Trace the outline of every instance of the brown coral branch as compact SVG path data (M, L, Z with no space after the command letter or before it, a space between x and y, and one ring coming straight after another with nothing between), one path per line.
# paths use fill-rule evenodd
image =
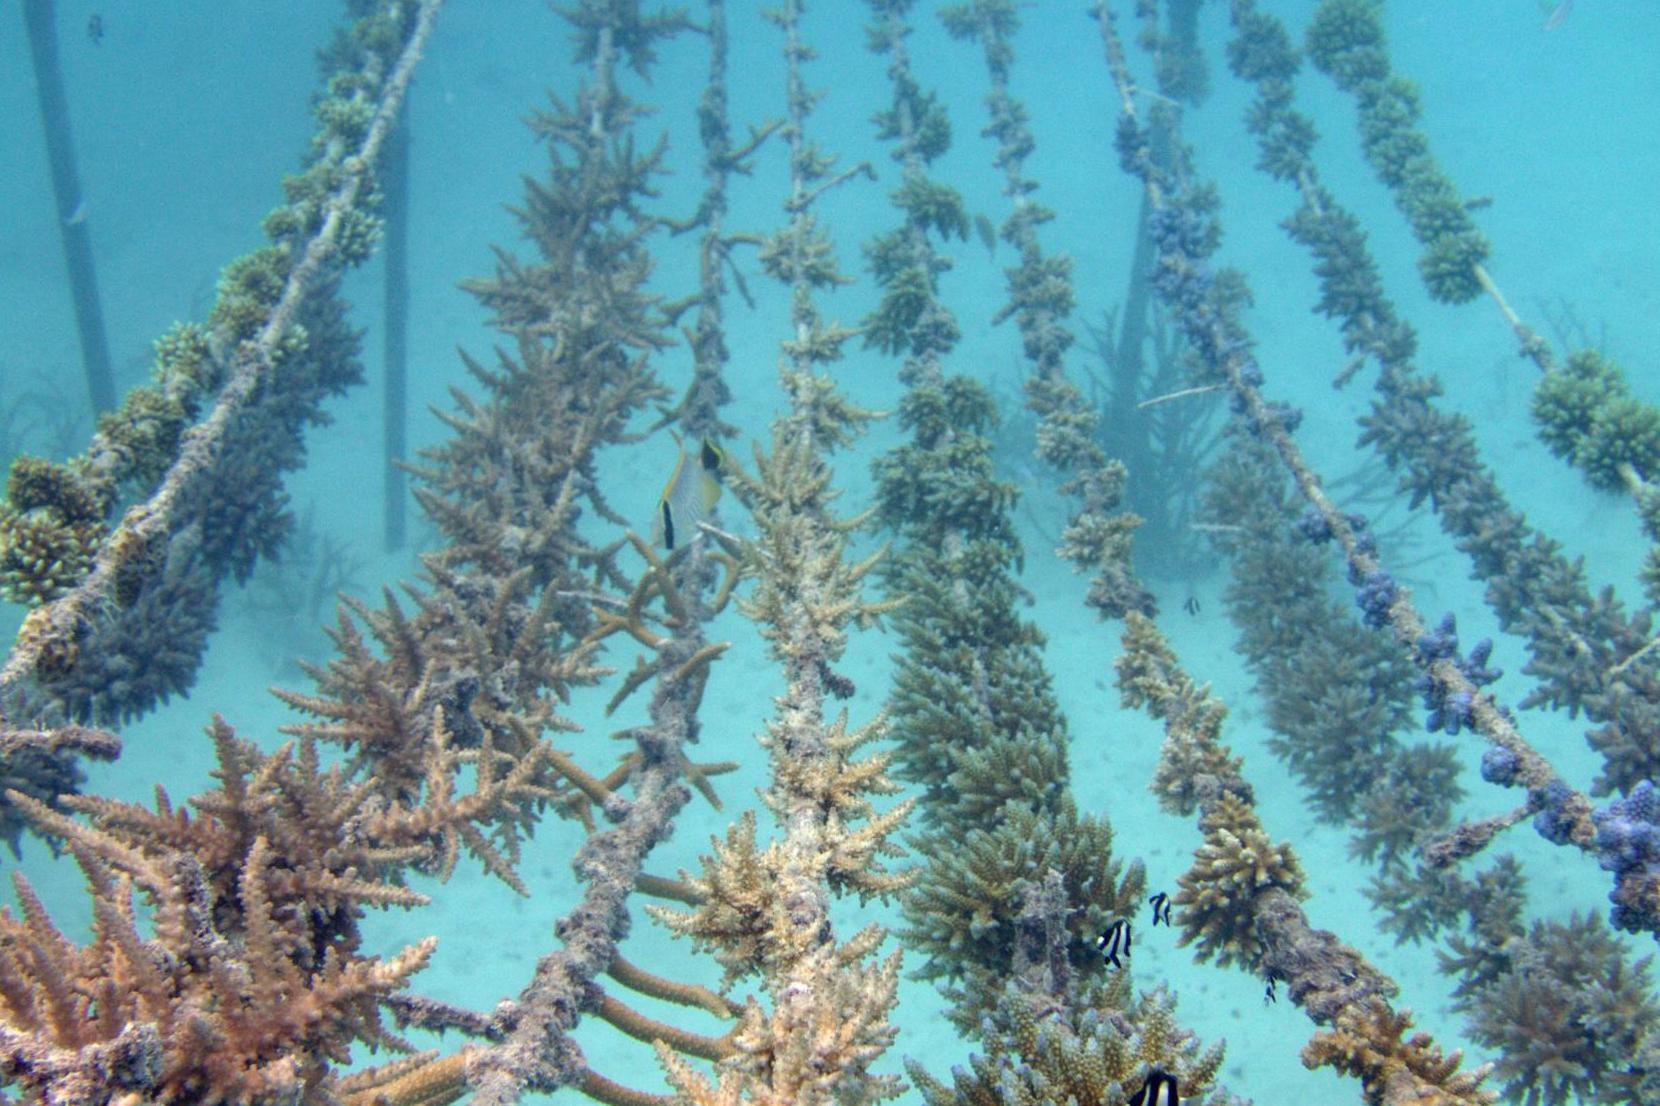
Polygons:
M55 928L25 880L16 879L23 918L0 911L0 1069L48 1102L140 1094L148 1100L323 1102L331 1063L344 1060L352 1043L402 1045L380 1025L380 1004L426 964L437 942L429 938L385 961L358 956L354 903L386 900L355 872L372 870L372 847L348 846L345 826L325 820L352 811L352 804L323 804L324 792L313 792L309 820L294 819L272 792L317 786L304 761L296 766L286 749L262 762L221 730L215 733L222 761L217 801L197 800L198 819L174 818L163 792L153 817L116 803L87 803L98 825L83 825L15 792L10 798L44 829L66 841L87 877L93 898L94 942L78 948ZM143 937L131 896L135 885L153 905L152 937ZM196 852L199 841L220 841L220 853ZM326 879L330 863L342 878Z
M453 1054L440 1057L434 1050L354 1073L338 1080L333 1087L343 1106L447 1106L466 1092L465 1068L470 1050L463 1049Z
M676 1106L677 1096L654 1094L636 1090L585 1067L577 1083L581 1092L591 1098L608 1106Z
M1457 1071L1463 1057L1459 1049L1444 1055L1427 1032L1403 1039L1412 1022L1410 1011L1393 1011L1380 998L1342 1010L1334 1022L1333 1030L1317 1034L1303 1049L1303 1060L1308 1067L1328 1066L1361 1080L1369 1106L1483 1106L1496 1100L1497 1093L1479 1088L1492 1065L1484 1065L1466 1074Z
M501 1028L495 1020L475 1011L425 996L407 993L400 993L388 997L384 1004L400 1028L412 1026L441 1032L451 1028L470 1036L485 1039L499 1039Z
M661 659L655 655L649 662L644 656L637 656L634 668L628 673L605 705L605 713L608 718L634 692L646 684L659 673L661 665Z
M570 756L551 748L547 754L548 759L563 777L581 791L596 806L603 808L610 799L614 792L600 780L591 775L575 763Z
M670 678L676 681L683 681L699 673L706 673L710 664L730 648L731 642L710 642L703 645L676 669Z
M710 781L710 777L731 773L739 767L738 762L730 761L698 763L682 756L682 768L686 781L698 791L714 809L720 810L724 807ZM701 700L701 683L689 698L689 710L695 711Z
M600 1018L627 1035L646 1043L660 1041L678 1052L711 1060L721 1060L736 1053L729 1034L718 1038L691 1032L641 1014L607 993L600 993L596 1012Z
M608 968L608 975L618 982L642 994L682 1005L702 1008L717 1016L735 1018L741 1013L742 1007L705 987L669 979L646 971L620 955L616 955Z
M739 607L759 624L786 676L787 688L763 741L770 754L772 782L765 799L781 823L782 836L762 849L756 842L756 818L746 813L691 883L706 899L691 915L651 908L660 921L713 951L731 979L762 971L774 1004L768 1013L752 1000L733 1038L741 1053L725 1064L714 1085L660 1043L658 1054L679 1094L692 1103L853 1103L876 1102L897 1092L894 1079L872 1075L868 1067L894 1037L888 1018L899 971L897 954L880 966L865 963L882 937L879 929L839 944L828 914L829 892L842 886L880 894L904 879L884 874L874 858L898 852L888 839L908 807L874 817L866 795L892 792L883 757L854 762L851 752L880 731L881 721L849 733L844 718L830 723L824 708L850 624L867 625L891 605L864 601L859 583L881 555L851 566L845 559L845 535L863 520L837 520L828 509L834 494L823 452L849 442L869 415L846 401L814 366L832 358L847 333L824 326L812 303L812 289L841 282L829 245L806 211L814 199L849 175L831 176L803 135L813 98L806 90L800 63L810 55L798 38L803 3L791 0L770 17L784 31L792 180L787 225L763 246L762 265L793 288L794 339L784 343L783 384L791 399L790 413L774 422L771 452L756 451L757 476L733 473L733 481L755 518L761 536L741 552L745 571L758 579L756 594Z
M722 565L725 570L720 584L710 603L711 613L718 614L724 611L738 582L741 578L741 567L737 559L724 551L714 551L707 554L710 559Z
M50 753L73 752L98 760L114 760L119 756L122 745L119 736L103 730L74 725L44 729L0 729L0 756L11 757L26 750Z
M695 906L701 905L705 900L704 895L686 880L673 880L663 877L642 873L636 877L636 886L642 893Z

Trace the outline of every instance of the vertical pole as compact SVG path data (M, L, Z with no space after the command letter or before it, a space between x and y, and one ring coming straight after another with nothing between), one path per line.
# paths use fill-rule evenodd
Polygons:
M38 103L49 160L59 231L70 283L89 400L94 414L115 409L116 398L83 197L78 177L67 99L62 79L55 23L55 0L23 0L22 5L36 83Z
M383 199L384 236L384 387L383 408L384 430L384 541L387 552L398 551L405 543L406 519L405 473L400 466L406 449L408 286L408 148L409 142L408 113L406 104L384 150L380 176Z

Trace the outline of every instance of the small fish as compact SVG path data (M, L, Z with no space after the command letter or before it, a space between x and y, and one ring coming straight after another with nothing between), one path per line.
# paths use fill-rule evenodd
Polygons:
M1131 941L1131 926L1128 920L1118 918L1098 937L1097 948L1103 951L1103 962L1118 968L1123 968L1119 955L1129 956Z
M1149 1073L1143 1086L1127 1100L1129 1106L1179 1106L1180 1101L1176 1076L1154 1067Z
M721 494L720 472L725 456L718 446L705 437L694 453L676 436L680 451L675 467L658 502L653 525L653 542L669 550L688 543L699 536L698 523L707 518Z
M974 224L977 232L988 253L995 255L997 243L997 236L991 221L984 213L974 215Z
M1574 0L1560 0L1549 13L1543 25L1543 30L1548 31L1557 29L1565 22L1572 10Z
M1198 615L1201 609L1200 604L1196 597L1190 596L1184 601L1183 609L1192 616Z
M87 26L87 34L89 39L95 46L101 44L104 36L104 27L101 14L94 13L90 16Z
M1159 925L1161 919L1167 926L1171 925L1169 896L1163 892L1157 892L1148 899L1149 903L1152 907L1153 915L1153 926Z
M74 209L63 221L65 226L74 226L85 222L88 214L88 205L86 199L82 198Z
M1266 974L1266 983L1264 995L1264 1006L1277 1002L1277 983L1282 977L1276 969L1269 968Z

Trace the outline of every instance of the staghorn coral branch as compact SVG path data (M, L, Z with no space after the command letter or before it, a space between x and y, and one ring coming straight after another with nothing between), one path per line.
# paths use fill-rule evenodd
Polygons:
M139 849L70 818L22 792L12 791L6 794L7 800L15 805L40 828L63 841L72 849L116 867L139 883L148 893L163 895L171 884L170 876Z
M705 901L705 896L690 883L683 879L677 880L643 873L636 878L636 886L642 893L695 906L700 905Z
M653 1094L636 1090L585 1067L577 1087L583 1094L608 1106L677 1106L676 1096Z
M741 1006L703 986L671 980L646 971L621 956L615 956L607 972L611 978L637 992L677 1004L701 1008L720 1017L735 1018L742 1012Z
M571 757L556 750L549 750L548 759L563 777L585 795L595 806L603 808L614 794L610 787L578 766Z
M696 675L702 675L706 678L708 668L714 661L730 648L731 642L711 642L703 645L677 668L670 678L676 682L685 681Z
M470 1050L464 1049L442 1058L434 1051L409 1057L344 1077L335 1086L343 1106L447 1106L466 1092L465 1067Z
M483 1039L500 1039L501 1027L495 1020L477 1012L425 996L405 992L389 996L384 1005L393 1015L400 1028L411 1026L439 1031L454 1029L467 1035Z
M662 1045L656 1047L671 1082L692 1103L733 1103L741 1096L760 1103L870 1103L896 1094L894 1081L867 1072L894 1035L888 1017L899 967L896 955L880 968L863 966L881 932L838 945L828 915L828 891L841 886L881 894L904 881L886 877L875 862L876 852L897 852L885 842L906 808L854 830L851 823L871 813L862 793L891 790L878 762L852 762L851 750L880 730L880 722L852 734L825 719L825 695L838 685L830 667L841 655L848 623L867 623L889 605L863 602L858 582L876 561L848 567L842 556L849 524L830 516L830 474L821 452L847 442L867 416L840 398L814 365L832 358L846 332L823 329L811 292L842 280L806 208L843 174L814 189L828 174L828 160L808 146L804 125L813 102L802 79L802 62L810 53L797 36L803 3L792 0L769 17L784 31L792 188L784 207L790 222L764 249L764 265L792 287L795 339L785 342L784 382L793 407L774 423L771 453L757 452L757 478L742 477L740 488L763 533L743 551L746 572L758 577L757 595L739 604L757 622L785 672L787 690L761 744L769 749L773 783L764 798L782 826L782 837L761 850L755 843L755 815L744 814L692 884L707 900L691 916L651 908L668 926L713 949L731 979L759 969L775 1004L768 1014L753 999L733 1037L737 1050L713 1084Z
M845 564L845 534L855 525L830 515L830 475L821 453L849 441L868 416L839 397L815 365L834 358L845 333L823 330L812 291L841 281L806 207L826 188L848 178L844 173L815 190L810 184L828 177L828 160L808 146L804 127L813 99L806 91L801 63L811 54L799 40L801 0L789 0L771 19L784 31L791 163L788 227L774 239L772 273L792 286L796 338L786 342L782 375L792 408L774 422L771 453L757 453L757 477L743 480L743 491L762 534L743 554L758 583L756 596L739 607L758 622L784 672L787 689L761 743L769 750L772 782L764 798L783 828L780 839L759 850L754 816L744 815L694 885L707 899L691 916L654 908L653 913L672 928L714 948L730 979L760 970L774 1003L767 1013L753 999L732 1038L738 1049L713 1084L660 1043L657 1050L672 1083L686 1100L700 1104L736 1102L740 1094L758 1103L874 1103L897 1093L896 1081L867 1070L895 1035L887 1020L897 985L898 953L879 966L864 964L880 937L879 931L838 944L829 918L828 895L835 888L883 895L905 879L886 876L874 857L899 851L886 841L909 806L852 828L871 814L863 794L893 791L878 763L852 761L850 752L880 730L880 723L852 732L826 719L825 698L838 684L830 666L840 658L849 624L873 621L889 605L868 603L860 596L860 581L874 563Z
M613 714L635 691L644 686L659 673L660 667L655 657L650 661L641 655L636 657L635 666L625 677L606 704L605 713L607 717Z
M53 753L69 751L98 760L114 760L120 755L121 741L117 735L101 730L72 725L48 729L0 729L0 757L12 757L26 750Z
M682 753L684 742L694 739L702 680L669 678L665 673L705 671L706 660L693 661L705 647L698 597L707 579L698 542L682 563L679 576L636 535L628 538L649 569L626 589L629 598L622 612L596 611L585 641L587 648L612 632L626 632L654 654L635 670L641 687L648 672L657 681L649 708L651 725L630 731L638 750L625 760L633 795L625 799L615 791L620 779L606 778L604 811L615 827L589 836L572 863L584 886L582 902L555 926L565 948L544 957L517 1000L504 1006L510 1027L499 1044L473 1058L468 1071L480 1106L507 1106L527 1088L545 1091L572 1084L609 1101L642 1101L643 1097L593 1073L569 1033L595 992L594 980L608 969L628 926L628 901L649 851L669 835L673 817L691 795L680 779L689 773L713 800L703 776ZM569 117L586 114L586 133L568 136L584 157L601 167L608 142L625 135L631 118L612 80L617 53L626 48L639 68L651 53L640 44L681 25L675 18L647 29L635 6L598 3L565 14L582 25L583 57L592 63L590 87ZM719 375L725 354L719 330L720 219L726 168L711 170L711 188L703 209L707 234L699 307L696 380L683 405L687 432L700 437L719 432L715 408L729 397ZM724 127L724 102L705 102L705 138L717 140ZM668 634L645 629L646 603L655 598L663 603ZM724 46L718 5L712 14L711 37ZM630 208L637 236L654 224ZM569 242L547 241L551 252L570 249L578 237ZM628 281L644 281L643 266L627 273ZM569 125L550 116L549 131ZM662 344L641 333L638 345ZM561 229L551 216L544 226Z
M720 1060L735 1054L737 1050L731 1042L730 1034L718 1038L691 1032L641 1014L607 993L601 992L596 1012L599 1017L620 1031L638 1040L648 1043L660 1041L677 1052L712 1060Z
M380 1023L379 1005L428 962L437 942L429 937L385 961L358 956L355 923L363 904L416 903L421 897L362 878L387 862L355 819L358 802L330 802L339 777L317 778L315 764L282 750L267 759L235 741L221 724L214 729L221 760L221 790L195 800L196 819L174 818L163 793L154 818L110 802L87 802L93 826L70 819L15 791L9 799L70 847L86 876L93 898L94 940L83 949L70 943L50 922L26 881L17 880L22 920L0 911L0 1066L34 1095L53 1102L132 1094L160 1102L199 1097L219 1101L329 1101L330 1063L343 1060L353 1042L403 1047ZM131 901L135 886L154 907L147 938ZM409 1099L423 1106L455 1097L449 1092ZM69 1059L75 1049L94 1067Z

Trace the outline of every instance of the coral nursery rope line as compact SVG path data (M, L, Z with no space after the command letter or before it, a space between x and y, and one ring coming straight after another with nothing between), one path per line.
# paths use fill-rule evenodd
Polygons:
M326 202L325 217L287 278L281 295L257 335L234 351L231 373L210 414L184 434L178 457L153 495L130 508L99 552L89 573L76 587L29 613L0 674L0 711L9 716L25 716L40 709L39 704L25 706L25 696L43 662L73 652L75 637L113 593L118 577L137 560L153 556L157 545L185 527L196 484L214 470L237 419L259 393L275 364L273 356L316 281L326 273L347 218L363 197L376 158L396 122L403 99L443 0L419 0L415 24L379 94L374 116L356 150L340 162L341 180Z
M1271 444L1307 502L1319 513L1342 548L1347 564L1359 580L1382 571L1381 562L1359 543L1355 529L1327 495L1279 417L1257 387L1244 377L1245 353L1226 352L1216 358L1216 366L1223 374L1254 429ZM1441 658L1423 668L1454 695L1470 697L1473 728L1492 744L1505 748L1517 758L1516 781L1532 791L1561 778L1545 757L1536 751L1504 713L1465 676L1452 659ZM1107 58L1119 96L1121 116L1133 122L1137 114L1134 99L1136 91L1116 35L1111 29L1110 14L1101 8L1100 22ZM1411 653L1415 644L1427 631L1405 588L1397 588L1384 613L1396 640ZM1574 790L1557 810L1569 830L1566 838L1584 851L1595 848L1595 829L1590 820L1591 804L1583 794ZM1213 312L1208 319L1190 321L1194 328L1209 331L1210 348L1226 350L1229 344L1220 316ZM1158 211L1170 203L1152 171L1142 174L1151 206ZM1188 265L1187 259L1169 257L1165 263Z

